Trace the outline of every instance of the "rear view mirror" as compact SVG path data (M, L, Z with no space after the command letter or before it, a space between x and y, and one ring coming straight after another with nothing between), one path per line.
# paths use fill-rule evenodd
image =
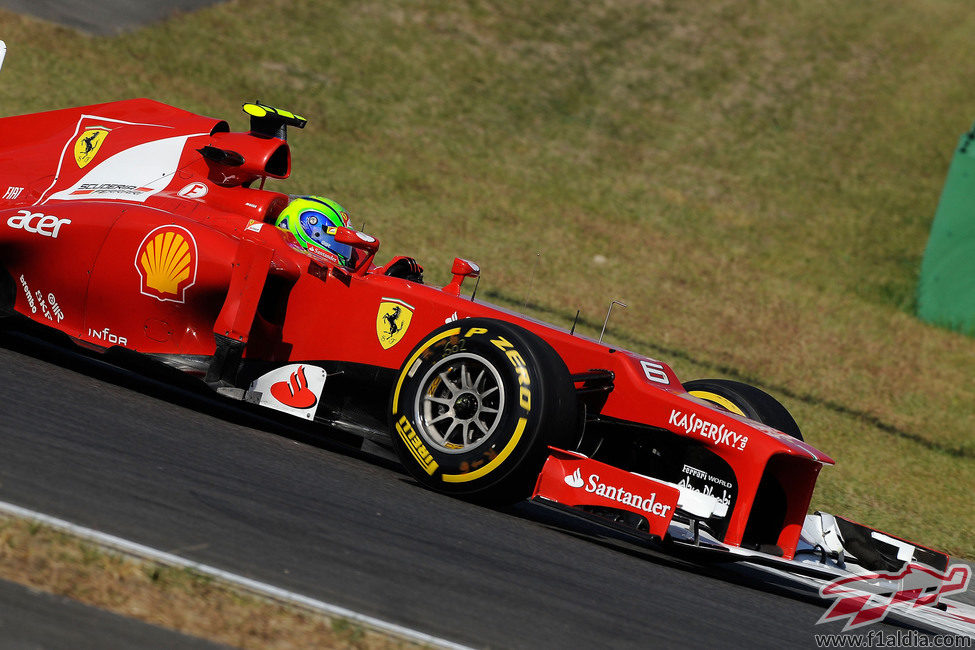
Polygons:
M479 278L480 270L477 264L461 258L455 258L451 268L453 279L443 290L448 293L459 295L462 283L468 277Z
M350 246L354 249L362 251L365 254L360 262L356 266L354 273L357 275L364 275L373 259L380 246L379 240L372 236L347 227L337 227L334 237L336 242Z

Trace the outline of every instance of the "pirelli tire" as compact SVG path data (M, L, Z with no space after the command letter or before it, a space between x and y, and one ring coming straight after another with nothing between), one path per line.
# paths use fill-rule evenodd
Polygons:
M557 353L541 338L516 325L492 319L465 319L444 325L430 333L409 353L394 386L390 406L391 433L395 448L405 468L419 483L437 491L495 505L515 502L529 496L546 457L548 445L563 446L573 439L577 425L575 392L567 368Z
M689 394L712 403L729 411L760 422L798 439L803 440L799 426L786 408L772 396L758 388L741 382L722 379L703 379L684 382L684 388Z

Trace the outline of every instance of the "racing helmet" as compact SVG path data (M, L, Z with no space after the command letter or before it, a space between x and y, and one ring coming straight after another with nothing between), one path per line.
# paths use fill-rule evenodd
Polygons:
M275 220L275 225L292 233L303 248L307 249L311 246L327 250L337 256L341 264L345 265L349 264L354 250L349 246L335 241L334 228L340 226L351 227L348 212L340 205L331 199L314 196L302 196L294 198Z

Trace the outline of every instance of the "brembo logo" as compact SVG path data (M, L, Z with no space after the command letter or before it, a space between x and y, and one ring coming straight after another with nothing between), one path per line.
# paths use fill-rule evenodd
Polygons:
M141 277L141 293L161 301L184 302L186 290L195 283L197 267L197 247L193 235L185 228L174 225L165 225L157 228L150 232L141 243L136 254L135 265Z

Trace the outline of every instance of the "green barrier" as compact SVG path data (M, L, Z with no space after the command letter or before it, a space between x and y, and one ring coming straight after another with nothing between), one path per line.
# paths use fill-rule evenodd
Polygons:
M975 336L975 125L972 130L962 136L950 166L932 227L922 263L918 292L918 316L924 321Z

